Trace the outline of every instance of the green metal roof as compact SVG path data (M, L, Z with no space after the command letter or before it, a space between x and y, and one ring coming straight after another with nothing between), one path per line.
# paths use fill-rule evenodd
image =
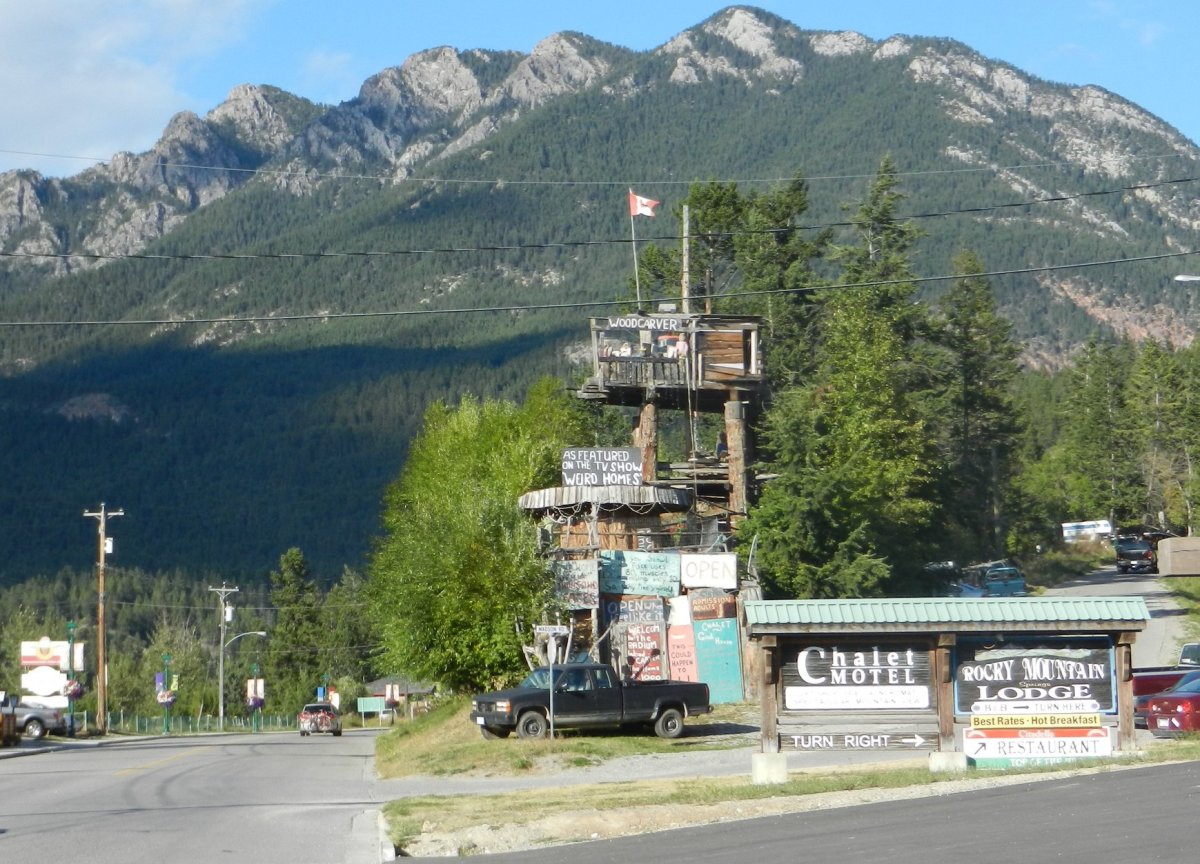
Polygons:
M1003 629L1080 632L1087 630L1143 630L1150 617L1144 598L1137 596L1104 597L930 598L746 601L744 607L750 637L783 632L838 632L865 630L884 630L894 632L956 632Z

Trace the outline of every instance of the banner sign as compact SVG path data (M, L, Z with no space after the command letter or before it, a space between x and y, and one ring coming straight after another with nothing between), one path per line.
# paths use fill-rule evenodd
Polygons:
M686 589L708 587L729 590L736 590L738 586L737 567L737 557L735 553L708 554L698 554L680 553L681 584Z
M569 610L592 609L598 607L599 597L599 582L597 561L592 559L556 561L551 564L555 582L555 598Z
M804 644L788 649L783 665L784 705L786 710L882 711L931 708L932 702L932 674L929 645L916 642L822 642Z
M599 590L607 594L630 595L656 595L670 597L679 595L680 555L671 553L654 553L612 550L600 550Z
M582 486L641 486L643 478L643 461L641 448L614 448L582 449L564 449L561 461L563 487Z
M973 646L969 644L959 646L960 656L955 675L956 712L964 714L1046 713L1115 712L1112 652L1106 645L1101 648L1094 639L1084 644L1045 644L1010 642Z

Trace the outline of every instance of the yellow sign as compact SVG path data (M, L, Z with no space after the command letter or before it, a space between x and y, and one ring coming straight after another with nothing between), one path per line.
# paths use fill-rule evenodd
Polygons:
M1076 713L1072 714L1007 714L1003 715L973 714L971 718L971 727L979 729L1018 728L1076 728L1101 726L1101 715L1090 713Z

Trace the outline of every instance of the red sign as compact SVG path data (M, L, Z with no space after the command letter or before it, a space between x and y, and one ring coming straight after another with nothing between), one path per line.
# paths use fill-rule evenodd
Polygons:
M633 623L626 626L626 664L629 668L629 676L638 680L661 680L663 676L662 645L662 633L661 626L657 624L643 624Z

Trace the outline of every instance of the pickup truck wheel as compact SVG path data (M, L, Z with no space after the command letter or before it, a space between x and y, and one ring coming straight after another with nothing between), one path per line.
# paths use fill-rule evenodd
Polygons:
M676 739L682 735L684 726L683 715L677 708L664 709L655 722L654 729L657 736L666 739Z
M511 731L508 727L488 726L480 726L481 736L487 740L491 740L507 738Z
M29 718L26 722L23 732L26 736L32 739L39 739L45 736L46 732L46 727L40 719L34 718Z
M548 731L548 723L546 717L537 711L527 711L518 718L517 731L519 737L525 739L542 738L546 736Z

